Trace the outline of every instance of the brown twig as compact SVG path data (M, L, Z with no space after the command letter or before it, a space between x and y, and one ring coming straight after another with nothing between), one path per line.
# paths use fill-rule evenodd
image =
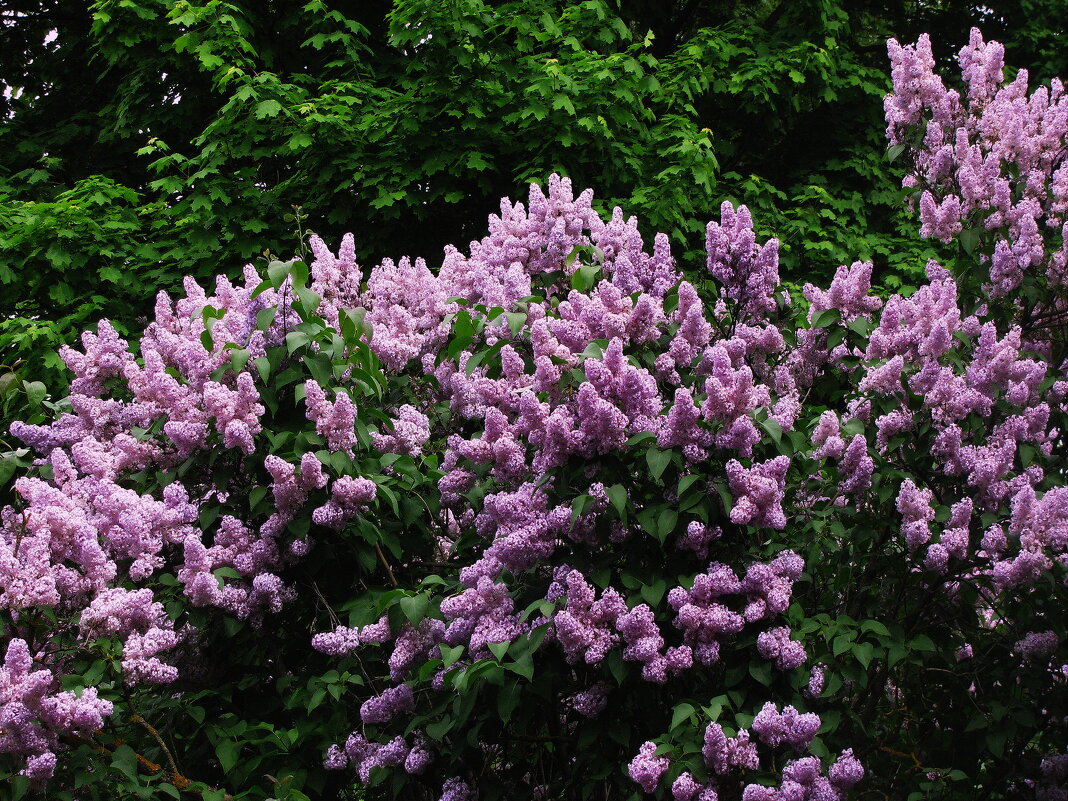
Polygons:
M110 755L114 753L114 749L106 746L91 739L75 734L64 734L63 739L71 740L80 744L88 745L95 750L101 753ZM135 752L135 760L148 772L154 774L162 770L162 766L155 763L140 754ZM124 740L120 738L114 738L113 746L118 747L126 744Z
M393 587L399 586L392 570L379 543L375 543L375 549L378 556L387 573L389 579Z
M130 721L142 725L155 740L163 752L170 768L171 777L171 783L180 790L185 789L189 786L190 780L183 776L178 769L175 761L170 751L156 729L152 726L139 715L135 715L130 718Z
M900 758L911 759L914 763L916 768L922 769L922 764L914 753L907 753L895 750L885 746L880 746L880 750Z
M130 718L131 722L139 723L146 728L166 754L171 767L170 781L177 789L203 795L202 789L191 786L192 782L178 772L171 755L157 731L139 716L135 715ZM93 739L71 733L63 733L62 739L88 746L102 754L113 755L117 748L127 744L122 738L114 737L111 749ZM139 753L134 752L135 759L139 766L150 774L157 774L163 771L163 766L153 762ZM233 798L227 792L224 797L228 801ZM216 788L208 786L207 789L215 792Z

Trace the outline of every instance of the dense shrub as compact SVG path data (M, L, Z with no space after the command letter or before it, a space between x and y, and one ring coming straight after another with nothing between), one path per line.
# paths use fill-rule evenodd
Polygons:
M896 93L887 103L892 138L909 150L924 228L950 240L966 222L983 232L960 240L981 276L957 280L934 261L917 292L884 300L871 294L871 264L842 267L827 290L810 285L793 297L779 285L777 240L758 242L748 210L726 203L706 233L707 264L681 272L663 235L647 249L632 218L602 219L565 178L531 189L528 205L504 203L484 239L447 253L435 272L421 260L384 261L364 277L347 237L336 256L314 238L314 262L271 263L265 277L248 267L243 286L220 277L211 295L190 279L177 302L162 295L141 340L130 346L105 322L63 355L75 378L57 421L12 428L37 457L2 516L0 582L6 656L0 675L0 750L14 755L17 793L46 783L54 797L180 795L297 798L343 795L464 801L524 792L538 798L843 799L853 787L892 797L1064 797L1065 593L1068 505L1062 457L1068 393L1060 328L1045 323L1061 314L1066 103L1059 90L1000 89L1000 51L976 37L960 58L970 87L966 105L939 85L927 45L892 47Z

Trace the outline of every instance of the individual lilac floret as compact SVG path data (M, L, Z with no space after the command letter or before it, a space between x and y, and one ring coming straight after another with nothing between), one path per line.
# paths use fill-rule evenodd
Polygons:
M639 752L630 763L628 773L631 779L638 783L647 794L654 793L664 773L668 770L670 763L667 757L657 757L655 754L657 747L655 743L650 741L644 743L640 748Z

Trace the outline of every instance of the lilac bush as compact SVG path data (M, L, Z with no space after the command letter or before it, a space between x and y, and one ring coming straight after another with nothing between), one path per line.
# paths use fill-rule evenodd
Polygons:
M873 294L871 264L841 267L830 286L792 293L779 281L777 241L757 242L748 209L727 204L707 229L705 266L677 265L663 235L647 251L636 222L617 209L607 223L564 177L531 188L527 205L504 200L484 239L446 252L438 269L408 257L363 271L347 236L337 255L313 237L313 263L277 262L208 291L189 280L182 299L161 297L140 341L125 343L106 322L62 354L75 380L53 423L12 427L35 458L2 514L0 588L6 656L0 675L1 745L23 785L61 793L105 762L115 782L248 798L358 793L367 798L495 799L522 785L539 797L834 801L867 786L873 791L1055 798L1065 740L1065 573L1068 566L1068 493L1062 461L1068 383L1059 328L1061 253L1033 229L1060 219L1065 139L1060 86L1026 101L1019 81L1002 88L999 50L975 37L960 58L970 88L966 105L935 76L927 40L910 49L890 43L897 93L886 102L892 143L912 143L923 234L955 238L984 213L985 233L967 241L991 277L972 286L931 261L926 284L908 297Z

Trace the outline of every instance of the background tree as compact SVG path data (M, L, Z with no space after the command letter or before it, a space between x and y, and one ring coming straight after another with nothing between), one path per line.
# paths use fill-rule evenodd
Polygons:
M1064 0L1018 3L804 2L483 2L479 0L303 3L148 0L65 3L7 1L0 12L0 119L0 352L6 365L24 364L19 377L63 383L55 348L97 317L108 316L124 331L147 312L156 289L173 289L183 273L204 276L265 250L288 255L299 247L293 206L300 206L304 225L335 239L355 221L361 261L406 253L436 259L444 243L469 240L486 208L555 170L600 188L602 212L619 202L691 255L700 243L700 220L711 219L721 200L745 198L765 229L792 245L782 256L788 281L828 274L857 256L877 260L876 279L893 288L908 283L931 246L918 243L901 211L895 170L882 159L881 98L887 91L884 40L930 31L937 41L960 41L980 22L1044 77L1064 70Z

